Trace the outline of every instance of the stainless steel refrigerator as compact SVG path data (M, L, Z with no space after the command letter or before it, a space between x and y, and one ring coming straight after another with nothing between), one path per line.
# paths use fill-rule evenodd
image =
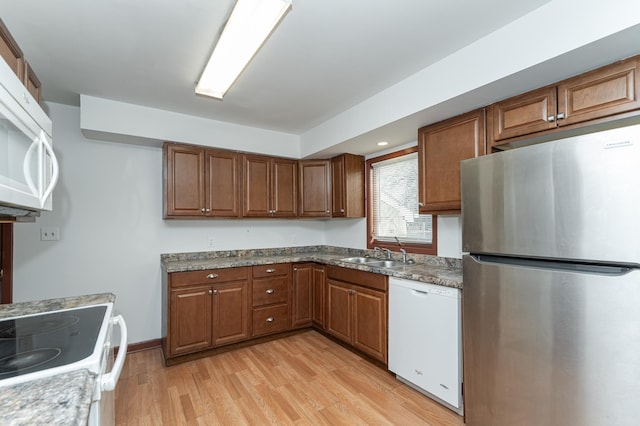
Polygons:
M464 161L461 166L462 196L463 251L468 252L463 259L463 361L465 414L467 426L536 425L638 425L640 419L640 124L515 149Z

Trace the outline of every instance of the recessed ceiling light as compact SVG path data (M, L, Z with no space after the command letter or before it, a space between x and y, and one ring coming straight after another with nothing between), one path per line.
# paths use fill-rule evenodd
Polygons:
M388 142L386 141L381 141L376 144L379 146L384 146L388 145Z
M238 0L231 14L195 89L196 94L222 99L224 95L259 49L291 8L291 0Z

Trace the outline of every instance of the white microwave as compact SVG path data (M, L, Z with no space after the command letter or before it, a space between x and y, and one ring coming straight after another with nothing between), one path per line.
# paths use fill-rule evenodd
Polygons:
M59 171L58 163L52 147L52 122L4 60L0 59L0 206L36 211L52 209L52 192L57 182Z

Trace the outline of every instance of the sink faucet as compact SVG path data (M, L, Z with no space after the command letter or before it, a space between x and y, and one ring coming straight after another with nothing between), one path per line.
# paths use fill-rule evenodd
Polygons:
M381 248L376 246L373 248L374 252L378 251L382 252L386 252L387 256L387 259L391 259L392 258L392 254L391 250L390 250L386 248Z
M406 250L402 248L402 245L398 237L396 236L394 237L400 248L399 249L399 250L402 254L402 261L403 263L407 263L407 254Z

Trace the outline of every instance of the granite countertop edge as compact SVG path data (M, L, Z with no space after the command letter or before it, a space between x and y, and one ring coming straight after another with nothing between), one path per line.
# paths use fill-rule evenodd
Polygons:
M302 248L285 248L237 251L186 253L174 253L161 255L161 263L164 270L169 273L178 272L186 272L213 269L286 263L313 262L376 273L399 278L448 287L462 289L462 271L460 259L439 258L435 256L408 255L417 262L403 267L389 268L341 261L346 257L361 256L375 257L375 252L368 250L360 250L321 246L311 246L309 250ZM394 259L398 260L398 256L394 255Z

